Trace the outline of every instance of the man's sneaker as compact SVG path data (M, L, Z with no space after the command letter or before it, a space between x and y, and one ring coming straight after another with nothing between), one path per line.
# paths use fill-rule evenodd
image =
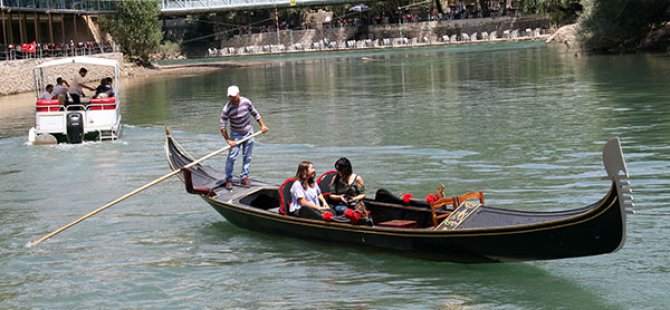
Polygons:
M232 181L231 180L227 180L225 184L225 188L230 191L233 189Z
M246 186L250 186L251 185L250 181L248 177L243 177L240 182L240 185Z

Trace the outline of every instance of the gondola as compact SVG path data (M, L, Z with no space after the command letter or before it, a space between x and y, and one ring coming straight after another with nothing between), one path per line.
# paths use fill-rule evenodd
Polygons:
M180 177L188 193L198 195L231 223L242 228L270 234L378 250L431 260L467 263L513 262L581 257L615 252L624 245L626 232L626 208L632 208L632 196L626 167L618 137L608 141L603 150L603 161L611 186L608 193L596 203L575 209L547 212L531 212L491 207L485 204L482 195L464 195L466 202L456 197L445 197L431 204L421 201L402 199L382 189L364 201L370 214L370 222L356 224L304 218L283 214L280 204L286 187L254 181L251 186L242 186L234 179L233 191L226 190L223 185L223 173L207 165L198 164L182 169L194 160L166 130L166 153L169 165L173 171L181 169ZM321 177L319 185L323 186L327 175ZM476 197L478 201L469 201L468 197Z

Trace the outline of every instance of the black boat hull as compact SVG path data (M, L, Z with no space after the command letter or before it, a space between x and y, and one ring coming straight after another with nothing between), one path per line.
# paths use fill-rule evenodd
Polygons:
M269 234L334 243L370 247L393 251L394 253L434 260L467 263L502 262L558 259L610 253L620 248L624 236L622 219L617 197L611 193L599 203L603 206L580 219L544 225L531 225L527 227L502 228L473 231L455 231L407 230L322 222L280 215L226 203L207 197L203 197L211 206L231 223L242 228Z
M232 192L220 187L221 173L208 166L196 165L189 167L193 160L168 134L166 150L170 167L174 170L181 169L187 172L180 176L185 183L188 193L197 194L231 223L242 228L269 234L387 251L392 253L434 260L467 263L507 262L557 259L588 256L615 252L623 246L625 240L626 212L625 208L633 198L625 195L626 190L630 192L629 186L622 181L627 176L622 154L617 158L605 160L605 167L612 182L609 192L598 202L581 208L554 212L529 212L496 208L478 204L473 212L459 220L456 226L432 228L429 209L366 199L366 205L377 225L356 225L303 218L281 214L277 211L278 203L278 187L256 182L254 186L248 187L235 186ZM380 224L390 220L408 220L418 223L418 228L389 227ZM618 141L611 140L605 148L613 148L620 153Z

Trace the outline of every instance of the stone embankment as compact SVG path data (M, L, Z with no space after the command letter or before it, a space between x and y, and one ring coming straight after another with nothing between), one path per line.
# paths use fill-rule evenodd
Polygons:
M274 53L279 52L296 52L362 48L408 47L415 46L498 40L542 39L549 32L550 22L546 16L529 16L527 17L500 17L460 20L455 20L369 26L367 29L347 28L326 28L302 30L285 30L274 32L240 35L221 42L221 48L209 50L208 56L224 56Z
M35 87L35 83L33 75L33 69L38 65L47 61L53 60L56 58L39 58L35 59L11 60L0 62L0 95L7 95L34 91ZM51 84L56 84L57 77L62 77L67 81L71 81L74 76L81 67L87 67L88 73L85 80L89 85L94 87L98 85L101 79L108 76L113 76L113 70L108 67L95 67L78 64L72 64L55 67L45 72L44 80ZM120 53L109 53L107 54L99 54L88 57L112 58L122 63L124 56Z

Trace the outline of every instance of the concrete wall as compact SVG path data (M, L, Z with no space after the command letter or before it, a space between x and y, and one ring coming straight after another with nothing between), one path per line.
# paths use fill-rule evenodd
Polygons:
M43 59L33 59L5 61L0 62L0 95L6 95L18 93L34 91L33 69L38 65L46 61L53 60L57 58L45 58ZM86 79L87 84L94 87L98 86L101 79L107 76L113 76L113 70L106 67L99 67L77 64L56 67L48 71L45 78L47 82L56 85L56 77L62 77L69 82L81 67L85 67L89 70ZM112 58L122 63L123 57L122 53L97 54L89 57Z
M550 28L550 19L545 16L530 16L526 17L499 17L476 19L439 21L371 26L365 31L359 31L354 28L333 28L298 30L285 30L279 32L279 38L276 32L240 35L221 42L221 48L272 45L281 44L288 46L299 43L308 46L323 39L333 42L350 40L396 38L403 37L411 39L416 38L433 37L440 38L445 35L458 35L462 33L470 34L475 33L498 31L498 36L501 37L503 31L516 29L520 30L541 28L546 29Z

